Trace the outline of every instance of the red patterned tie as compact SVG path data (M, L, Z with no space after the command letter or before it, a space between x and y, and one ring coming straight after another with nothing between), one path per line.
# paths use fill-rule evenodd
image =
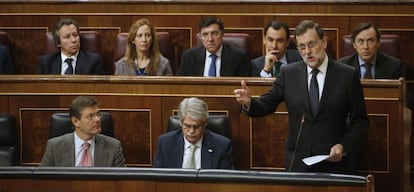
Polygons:
M83 167L92 167L93 165L92 161L92 157L90 153L89 148L90 144L88 142L84 142L83 147L83 152L81 161L80 166Z

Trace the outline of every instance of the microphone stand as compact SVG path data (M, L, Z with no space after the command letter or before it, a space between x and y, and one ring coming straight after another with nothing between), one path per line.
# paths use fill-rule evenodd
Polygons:
M290 163L289 167L288 171L289 170L290 173L292 168L292 167L296 154L296 152L298 144L301 134L302 129L305 121L304 114L302 114L301 121L298 134L296 140L295 146L294 149Z

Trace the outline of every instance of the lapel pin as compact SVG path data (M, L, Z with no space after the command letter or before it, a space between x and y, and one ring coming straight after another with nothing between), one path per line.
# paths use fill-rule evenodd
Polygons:
M211 153L214 151L212 149L208 149L208 152Z

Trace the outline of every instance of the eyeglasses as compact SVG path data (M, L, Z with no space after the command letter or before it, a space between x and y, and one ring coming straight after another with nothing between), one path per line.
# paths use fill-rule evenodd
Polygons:
M221 33L220 31L213 31L211 32L204 32L200 34L200 37L203 39L208 39L210 35L214 38L218 37Z
M373 39L371 38L366 40L364 39L356 39L355 43L358 45L364 45L365 43L369 45L370 46L377 42L376 39Z
M100 113L102 112L98 112L96 113L92 113L87 115L86 118L89 122L90 121L97 119L101 119L103 118L103 114Z
M312 41L307 44L298 44L297 47L298 49L303 51L304 49L305 51L306 47L310 49L312 49L316 47L318 45L319 41L319 40L315 41Z
M203 123L196 125L191 125L184 123L182 123L182 128L185 129L190 129L192 128L196 130L203 128L206 122L203 122Z

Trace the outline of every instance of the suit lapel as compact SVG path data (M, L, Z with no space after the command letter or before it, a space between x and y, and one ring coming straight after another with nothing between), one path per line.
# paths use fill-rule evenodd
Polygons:
M51 74L61 74L62 63L61 54L59 51L58 54L57 52L54 58L53 56L53 61L51 63Z
M334 90L336 85L335 82L339 81L336 79L335 64L330 60L329 60L325 79L324 84L323 90L319 106L318 112L319 114L322 110L327 101L327 99L331 96L328 94L334 93L333 88Z
M63 146L68 146L63 148L62 147L61 156L61 162L64 164L60 166L67 166L74 167L75 165L75 149L74 138L74 134L72 131L72 133L67 135L66 138L61 142L63 142Z
M204 72L205 61L206 55L206 50L202 47L201 47L198 52L198 53L196 57L196 63L191 63L191 65L197 65L195 66L196 68L196 72L198 75L199 76L203 76Z
M83 51L79 51L79 53L77 57L76 65L75 70L75 74L84 74L85 71L87 71L85 68L86 65L83 63L87 63L86 59L85 54Z
M105 144L102 138L98 135L95 136L95 140L94 159L94 166L98 167L102 167L106 166L106 160L108 159L107 156L107 152L104 150Z
M178 136L174 139L176 140L177 147L172 147L171 150L172 150L170 154L172 154L172 157L166 161L176 161L171 164L175 165L174 167L178 168L182 168L183 159L184 149L184 140L183 135L181 129L179 129L180 134L175 134ZM177 156L177 158L174 158L174 156Z
M203 140L201 150L201 168L204 169L208 169L212 167L212 164L215 147L214 148L214 143L211 143L210 140L210 132L207 131L209 130L204 130L206 131L203 137Z
M302 60L300 67L297 69L299 70L295 75L294 73L295 78L297 76L298 83L298 87L302 87L297 90L299 91L298 95L303 96L301 95L306 95L307 97L307 101L305 105L306 109L305 109L307 118L308 117L312 117L311 113L312 115L310 104L310 99L308 85L308 77L307 70L307 66ZM301 75L296 75L299 74Z

